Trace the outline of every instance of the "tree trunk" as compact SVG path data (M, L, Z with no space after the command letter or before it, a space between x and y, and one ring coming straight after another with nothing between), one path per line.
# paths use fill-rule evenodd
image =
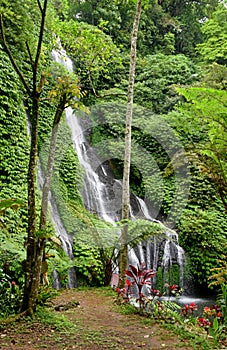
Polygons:
M22 311L27 311L27 314L33 316L36 309L38 295L39 289L41 272L43 256L45 245L45 238L38 238L34 236L29 238L28 241L27 253L26 266L26 270L24 294L23 300Z
M42 191L42 200L40 216L40 221L39 230L41 231L45 231L46 229L47 218L48 208L48 197L50 189L51 184L51 180L52 174L55 155L57 137L60 120L62 115L65 108L67 96L64 94L61 99L57 108L54 119L52 127L51 139L49 149L48 161L47 164L45 176L44 183Z
M22 311L27 310L31 315L35 310L39 289L43 257L45 251L46 235L45 231L46 229L48 206L48 197L50 189L51 180L55 153L57 136L59 124L62 115L66 104L66 95L65 93L61 99L55 114L52 129L51 140L49 150L48 160L42 194L42 202L41 206L39 230L38 237L36 237L34 228L35 226L35 202L34 204L35 197L33 188L35 184L34 182L36 170L36 165L33 164L34 161L35 147L32 153L30 166L29 167L30 174L29 175L28 190L31 195L28 207L29 209L29 216L30 221L29 228L29 233L27 245L26 277L23 305ZM33 126L32 137L33 142L37 145L39 142L35 142L38 132L38 110L37 108L36 118L36 122ZM33 116L35 115L35 111L33 111ZM31 144L31 151L33 148Z
M25 268L25 282L22 311L27 311L28 314L33 315L36 309L38 295L40 282L43 254L45 246L45 239L36 230L36 175L37 167L38 145L38 125L40 101L40 97L45 79L41 76L40 82L37 81L39 60L41 52L43 38L47 4L48 0L44 0L43 7L41 5L40 1L37 0L38 5L42 16L41 21L38 43L34 62L31 62L33 75L32 88L32 92L30 96L32 103L31 128L31 137L30 156L27 181L28 183L28 223L27 250L27 254Z
M126 117L125 140L125 145L124 166L123 175L122 198L122 220L129 220L130 195L129 182L130 173L131 151L131 129L132 119L133 105L134 83L135 78L136 56L136 49L138 32L140 19L141 7L142 0L138 0L137 5L134 21L131 40L130 67L127 100ZM126 222L122 229L121 234L120 266L119 287L123 289L125 282L125 271L127 267L128 257L128 250L127 246L128 234L128 226Z
M39 261L39 255L38 253L42 245L37 236L36 235L36 171L38 147L38 127L39 105L39 94L35 93L33 99L32 111L31 126L31 135L30 158L29 163L27 183L28 187L28 223L27 250L27 254L25 270L25 280L24 297L23 302L22 311L29 310L29 313L32 314L35 308L36 301L38 293L37 289L37 295L35 295L34 289L40 277L39 268L41 273L41 265Z

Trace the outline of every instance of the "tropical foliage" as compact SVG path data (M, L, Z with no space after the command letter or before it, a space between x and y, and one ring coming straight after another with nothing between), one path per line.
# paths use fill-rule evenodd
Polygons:
M130 176L130 190L141 197L148 197L154 208L154 215L165 221L169 217L174 203L174 210L180 213L179 220L174 223L179 233L180 242L186 252L195 285L207 289L215 270L218 283L211 283L213 288L218 288L222 282L226 284L222 254L227 254L226 239L227 185L226 152L226 114L227 59L226 38L226 3L213 0L208 3L188 1L156 1L150 0L143 3L138 41L138 59L135 80L135 101L132 132L134 150ZM123 116L128 81L130 36L136 1L86 1L49 0L39 67L37 71L38 81L43 75L42 97L40 101L38 150L44 164L47 160L48 139L52 128L55 108L66 91L76 109L83 103L89 106L91 118L95 126L89 129L89 137L92 145L105 144L99 151L101 156L110 155L109 165L116 178L121 178L123 165L122 159L124 131ZM31 104L3 49L2 39L0 45L0 137L1 154L0 169L0 268L9 263L9 274L2 273L2 282L8 293L13 280L20 289L23 285L27 222L26 202L27 198L27 173L29 158L29 141L26 114L31 108ZM59 211L68 232L76 232L74 239L75 262L82 282L103 285L105 278L105 270L112 255L112 250L88 249L86 240L90 232L93 249L99 227L108 233L104 240L109 240L109 226L84 208L80 192L83 173L72 147L70 134L63 120L56 152L57 162L54 167L54 179L52 185ZM42 1L17 1L2 0L0 7L3 18L6 38L20 70L30 85L40 20L40 7ZM64 69L52 64L52 49L59 51L64 48L73 61L75 72L69 75ZM182 169L182 153L185 158L190 177L185 176L184 188L175 193L176 185L173 170ZM60 265L61 255L54 244L50 251L57 256L50 263L51 269ZM146 236L157 232L158 228L144 229L145 225L140 230ZM47 238L52 237L54 230L49 220L47 227ZM182 213L181 207L190 184L190 193ZM67 284L65 271L71 263L66 261L61 271ZM37 193L37 215L40 208L40 199ZM94 266L92 280L88 269ZM18 311L13 307L6 312ZM15 299L10 291L9 299ZM80 101L73 99L76 94ZM168 124L166 129L160 127Z

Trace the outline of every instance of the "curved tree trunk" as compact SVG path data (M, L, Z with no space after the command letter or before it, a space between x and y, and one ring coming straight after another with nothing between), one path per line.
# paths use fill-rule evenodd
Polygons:
M52 127L51 139L49 149L48 159L47 164L44 181L42 192L42 201L41 206L40 219L39 230L41 231L45 231L46 229L47 218L48 208L48 198L51 184L51 180L55 155L57 137L60 120L65 108L67 96L64 94L61 99L57 108L54 119Z
M25 282L23 302L22 307L22 311L32 315L36 309L38 295L40 283L43 258L45 252L46 236L46 228L48 205L48 196L49 192L53 167L57 135L59 123L67 102L75 97L70 92L69 96L67 90L62 94L55 115L52 130L48 161L43 189L39 228L37 231L36 216L36 179L38 148L38 127L40 100L40 96L43 90L45 79L42 75L40 81L38 81L40 56L43 40L46 13L48 0L37 0L37 4L41 14L41 21L38 42L34 61L28 44L26 43L32 71L32 86L31 89L23 74L17 64L6 42L3 21L0 13L0 27L3 44L4 49L8 55L14 69L18 75L32 103L31 120L31 136L30 155L27 180L28 188L28 225L26 245L27 253L25 268Z

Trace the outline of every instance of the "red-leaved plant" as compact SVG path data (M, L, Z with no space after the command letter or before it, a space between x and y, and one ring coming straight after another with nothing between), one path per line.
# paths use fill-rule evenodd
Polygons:
M120 296L124 299L122 300L127 303L128 302L130 298L130 294L129 291L130 293L131 282L128 280L126 280L126 283L124 288L116 288L115 290L118 294Z
M187 316L194 313L198 309L196 304L193 302L189 304L185 304L182 308L181 311L181 315Z
M152 269L146 269L145 263L140 264L142 265L136 267L132 265L129 265L129 270L125 271L126 276L130 278L131 285L136 285L138 289L138 297L136 301L138 301L140 309L142 308L144 304L145 296L142 292L142 288L146 285L151 285L151 277L152 279L155 275L155 271L154 273Z

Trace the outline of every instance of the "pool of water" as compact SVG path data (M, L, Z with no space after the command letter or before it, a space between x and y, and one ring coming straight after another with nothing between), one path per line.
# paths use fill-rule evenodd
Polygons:
M175 302L181 306L183 306L187 304L190 305L191 303L195 303L196 304L198 309L194 314L197 315L202 315L204 306L208 306L209 307L216 304L216 300L213 298L201 298L189 296L181 296L178 298L173 297L169 297L165 296L166 297L161 297L161 300L167 300Z

